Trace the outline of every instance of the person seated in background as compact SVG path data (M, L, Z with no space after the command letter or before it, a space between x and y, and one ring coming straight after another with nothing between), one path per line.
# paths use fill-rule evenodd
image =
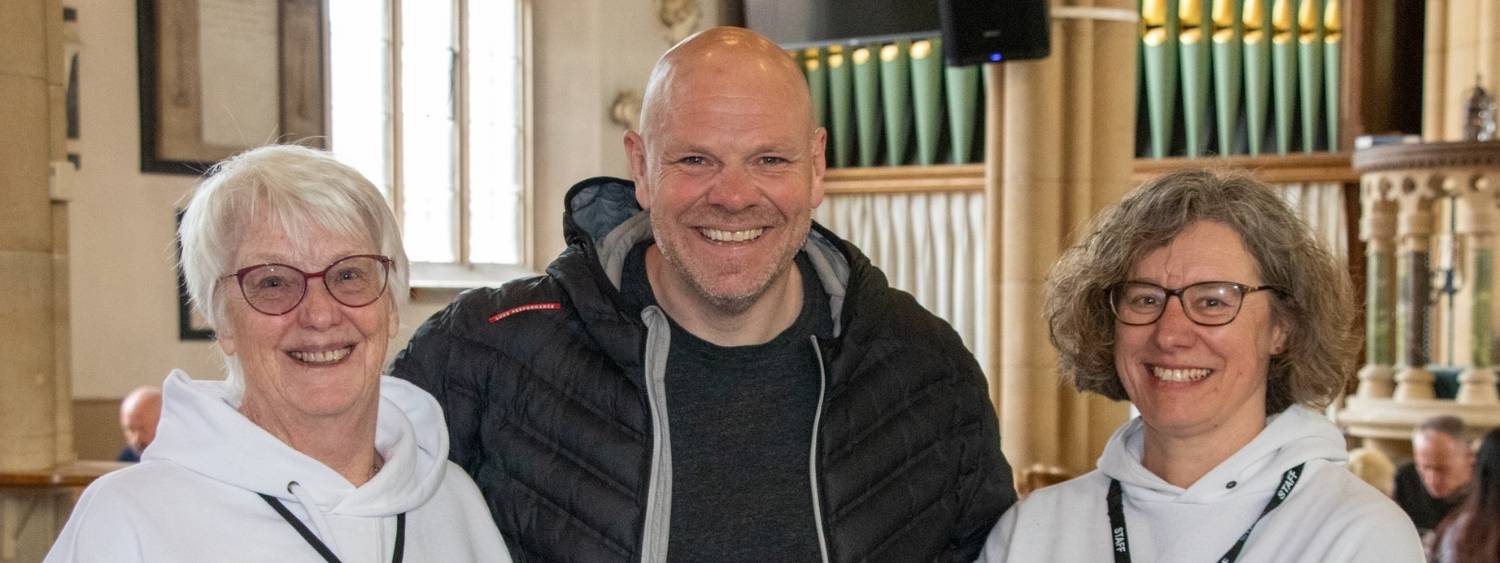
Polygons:
M1387 496L1393 495L1395 466L1388 456L1373 448L1361 447L1349 451L1349 459L1346 467L1355 475Z
M1430 544L1433 563L1493 563L1500 560L1500 429L1493 429L1485 435L1478 450L1471 490L1459 506L1438 526L1435 538Z
M141 454L154 439L161 412L161 390L155 386L143 386L137 388L127 395L120 405L120 425L126 444L117 457L117 461L126 462L138 462Z
M1007 512L989 536L982 558L992 562L1089 561L1422 562L1424 554L1415 528L1391 500L1344 469L1345 439L1337 427L1314 408L1326 405L1340 392L1359 345L1350 317L1355 310L1347 273L1276 192L1246 176L1184 171L1165 175L1131 192L1117 205L1100 213L1050 272L1043 308L1064 380L1078 389L1133 403L1140 413L1113 434L1092 473L1032 493Z
M448 457L447 431L439 405L430 395L405 381L382 376L388 344L399 324L399 309L408 297L409 266L396 219L380 192L357 172L323 152L294 145L254 149L219 164L193 194L179 229L183 272L192 304L214 329L227 373L226 380L195 380L175 369L163 384L163 411L154 442L137 465L105 475L86 489L45 561L134 562L275 561L510 561L508 553L475 484Z
M1463 501L1473 474L1474 453L1465 436L1466 428L1461 418L1448 415L1427 418L1415 428L1412 436L1413 460L1401 465L1396 472L1394 498L1424 535L1431 533L1451 510Z

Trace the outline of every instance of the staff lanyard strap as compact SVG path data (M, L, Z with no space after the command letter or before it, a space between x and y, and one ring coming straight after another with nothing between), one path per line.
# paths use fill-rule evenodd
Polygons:
M1123 493L1119 480L1112 480L1106 499L1108 504L1112 550L1116 563L1130 563L1131 559L1122 502ZM1289 469L1284 473L1280 484L1267 504L1256 519L1237 541L1217 562L1222 563L1232 563L1237 560L1256 524L1285 500L1289 496L1299 479L1305 463Z
M330 548L315 535L277 499L265 494L258 495L266 502L304 538L328 563L341 563L340 559L332 552ZM393 549L392 563L402 563L404 554L405 513L399 513L397 517L397 529L395 543Z

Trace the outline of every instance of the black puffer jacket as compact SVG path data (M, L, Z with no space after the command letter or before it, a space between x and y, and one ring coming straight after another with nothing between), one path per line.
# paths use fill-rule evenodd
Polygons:
M669 326L658 306L631 310L617 290L625 256L636 243L650 236L649 217L635 204L632 183L597 177L569 191L565 224L569 246L541 276L468 292L423 325L394 363L394 374L428 389L443 404L451 436L450 457L475 477L516 561L665 561L671 504L671 443L660 430L668 425L663 386ZM815 339L824 370L810 481L825 561L970 561L976 556L990 528L1015 499L1009 467L1000 450L997 422L979 366L947 324L923 309L908 294L889 288L885 276L852 246L817 225L804 248L830 296L835 336Z

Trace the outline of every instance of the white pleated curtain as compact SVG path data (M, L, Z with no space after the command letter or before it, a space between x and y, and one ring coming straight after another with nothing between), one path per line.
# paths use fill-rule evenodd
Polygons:
M983 365L988 356L982 312L983 262L985 253L984 196L980 191L956 191L939 193L856 194L827 196L814 215L817 220L857 246L887 275L892 286L909 292L926 308L949 322Z
M1306 184L1280 184L1276 186L1280 191L1283 198L1310 227L1316 237L1331 251L1341 264L1348 265L1348 218L1346 213L1344 197L1344 186L1337 183L1308 183Z

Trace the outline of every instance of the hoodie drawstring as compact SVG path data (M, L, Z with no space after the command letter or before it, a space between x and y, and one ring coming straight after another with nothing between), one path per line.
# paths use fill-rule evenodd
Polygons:
M312 531L328 545L329 549L337 555L340 551L338 547L334 536L323 512L305 488L296 481L290 481L287 485L287 491L295 497L303 506L312 521Z
M307 543L311 546L329 563L342 563L333 548L325 544L320 537L326 537L332 542L335 537L330 533L325 516L310 496L299 483L293 481L288 483L287 489L306 509L317 531L309 530L305 524L297 518L278 499L262 493L258 495L269 505L302 536ZM396 535L392 556L392 563L402 563L404 558L405 512L396 515Z

